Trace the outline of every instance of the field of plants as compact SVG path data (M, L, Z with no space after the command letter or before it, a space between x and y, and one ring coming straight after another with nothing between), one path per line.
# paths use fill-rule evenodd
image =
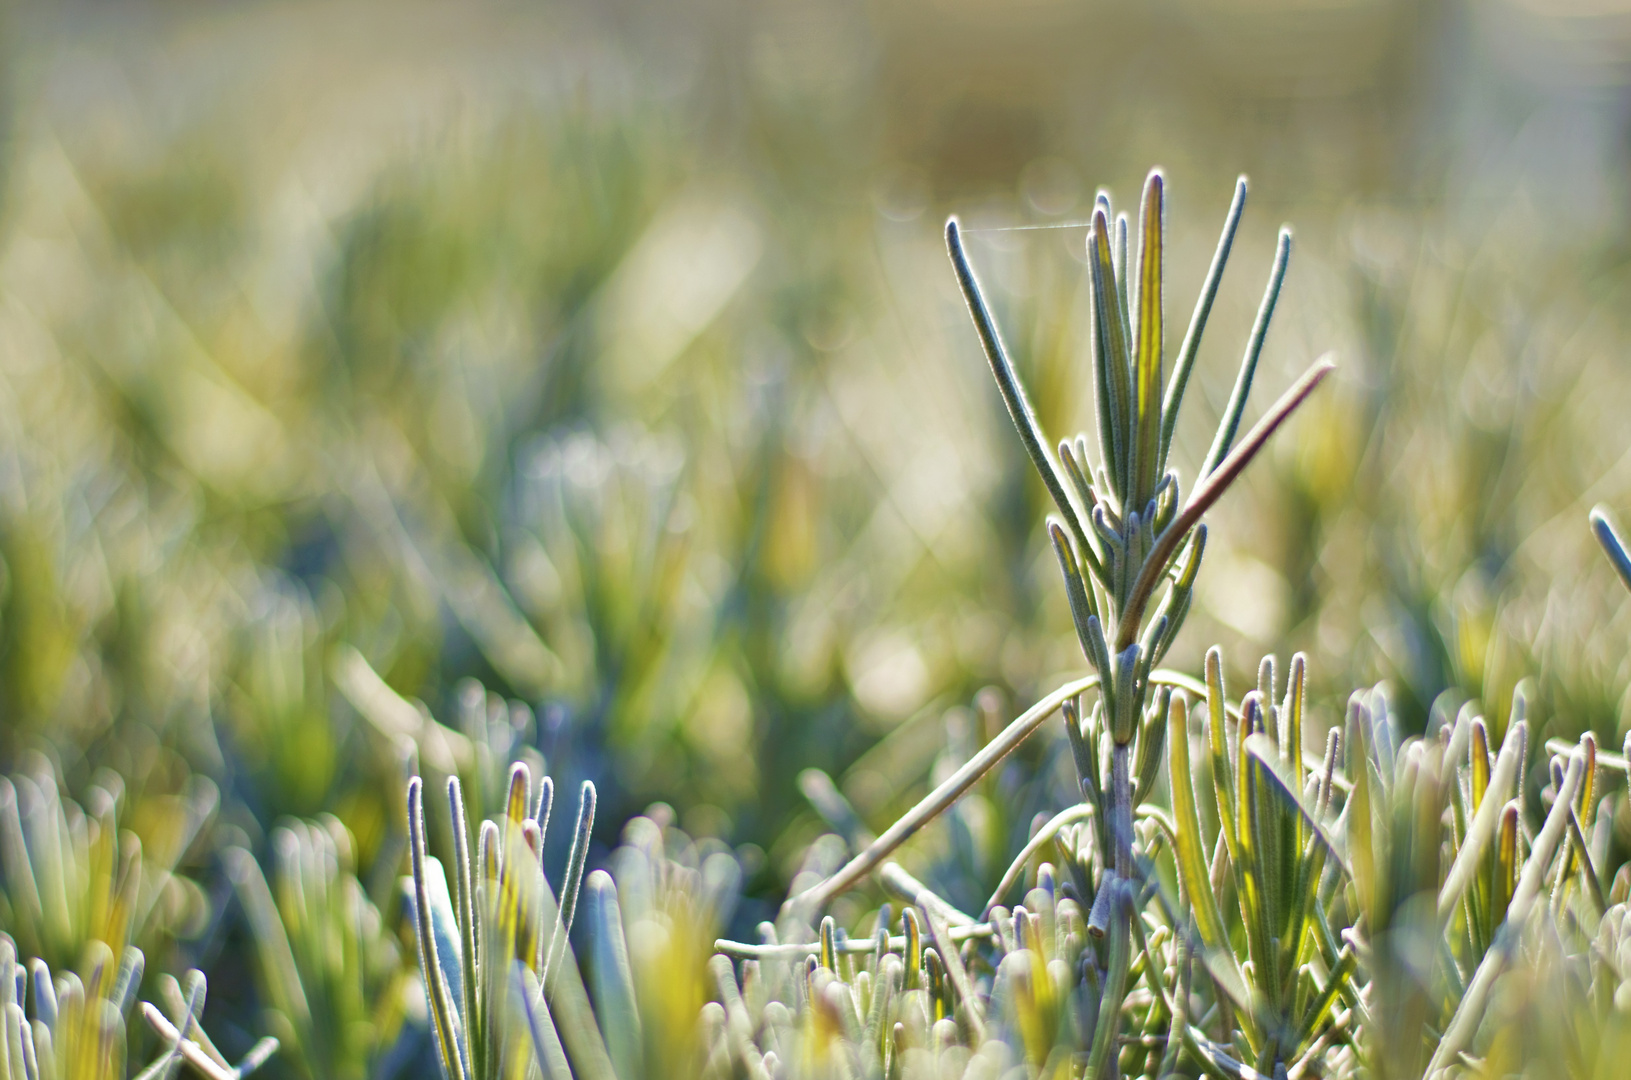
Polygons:
M0 1080L652 1078L1621 1077L1631 1068L1631 554L1631 148L1631 17L1620 3L1190 0L599 3L70 2L0 14L0 858Z

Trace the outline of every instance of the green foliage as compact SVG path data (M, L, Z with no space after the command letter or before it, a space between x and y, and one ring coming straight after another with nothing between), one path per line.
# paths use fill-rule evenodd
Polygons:
M1145 197L1136 288L1129 290L1124 220L1112 255L1108 204L1100 200L1089 236L1101 462L1088 481L1086 436L1050 455L963 251L955 219L947 229L953 261L1007 408L1064 521L1050 524L1084 658L1098 672L1045 698L844 867L788 900L780 930L796 933L812 913L880 866L883 883L910 903L896 939L887 904L857 948L828 915L816 941L782 946L767 923L764 944L719 943L743 968L717 966L718 1002L701 1020L716 1045L716 1073L823 1075L990 1075L1024 1062L1029 1074L1098 1077L1192 1068L1216 1076L1433 1076L1513 1060L1512 1039L1488 1027L1494 987L1544 977L1549 964L1588 968L1573 984L1596 986L1598 1023L1571 1046L1571 1063L1594 1070L1624 1022L1600 1003L1619 994L1620 977L1591 950L1594 934L1616 932L1623 908L1610 909L1584 835L1593 820L1599 756L1591 733L1550 763L1549 806L1538 829L1525 824L1522 798L1529 743L1522 695L1497 733L1469 706L1421 736L1407 736L1383 689L1353 696L1346 728L1331 728L1323 756L1306 752L1306 659L1295 656L1283 688L1272 656L1260 665L1257 687L1236 704L1226 698L1220 652L1208 653L1204 685L1151 670L1184 615L1204 542L1198 518L1324 372L1318 366L1231 455L1230 448L1285 269L1286 237L1235 388L1194 496L1178 512L1175 473L1155 488L1152 471L1163 448L1154 388L1160 382L1160 175L1153 173ZM978 919L962 913L886 857L942 811L1056 709L1062 709L1083 803L1040 827ZM1023 905L1011 912L996 903L1026 863L1051 846L1060 863L1042 862ZM1189 337L1197 339L1239 218L1241 186ZM1202 734L1209 770L1194 758L1186 689L1205 698ZM1161 615L1142 633L1147 594L1160 579L1172 580ZM1604 517L1593 523L1617 567L1631 564ZM1193 353L1187 346L1164 404L1175 414ZM1169 808L1148 804L1166 752ZM1541 960L1521 963L1520 941L1539 932ZM1099 699L1085 715L1077 695L1092 688ZM818 805L834 797L819 783L809 789Z
M564 1058L562 1035L586 1075L609 1075L610 1066L601 1032L596 1028L568 939L582 885L595 809L594 784L584 782L568 867L558 899L542 871L542 854L553 802L553 784L546 776L534 799L528 767L518 763L513 769L503 816L480 824L475 853L458 778L448 780L448 798L453 834L452 888L440 861L426 853L422 781L415 776L408 788L413 920L433 1033L444 1075L453 1080L511 1076L532 1050L552 1075ZM530 1047L511 1022L518 1010L524 1012ZM563 1024L558 1030L551 1012L561 1014Z
M270 887L252 853L242 848L228 849L223 855L257 943L257 971L266 1003L267 1026L276 1033L294 1067L315 1080L376 1076L381 1055L395 1043L402 1026L406 994L411 993L394 935L355 876L353 840L342 824L332 817L313 823L294 821L279 827L270 837L274 858L274 882Z
M80 963L93 942L122 955L127 946L165 950L176 935L201 922L207 905L197 886L174 870L215 812L218 798L214 785L204 778L193 778L180 795L148 795L132 814L122 779L110 771L99 772L81 804L62 795L60 775L51 761L36 753L22 773L0 778L0 856L5 888L0 895L0 922L24 955L62 969ZM142 820L146 840L128 829L132 817Z
M127 945L119 961L105 943L93 942L87 949L83 973L66 971L54 976L51 967L37 957L23 963L12 940L0 933L0 1002L5 1014L5 1039L0 1044L0 1071L18 1080L123 1080L126 1075L126 1029L145 966L142 950ZM207 1080L236 1080L255 1071L275 1053L279 1043L270 1037L258 1041L236 1065L229 1064L200 1026L208 986L202 971L190 970L181 983L166 974L158 980L172 1016L146 1001L140 1006L144 1018L165 1047L151 1063L137 1074L136 1080L168 1080L184 1062Z
M14 941L3 1076L232 1075L199 1023L209 970L212 1032L248 1067L278 1038L272 1075L387 1078L441 1063L448 1076L1161 1075L1617 1075L1627 1049L1626 852L1623 734L1623 597L1576 567L1580 489L1615 499L1624 376L1592 355L1618 355L1617 272L1571 245L1480 244L1414 210L1391 233L1364 204L1317 222L1293 331L1269 338L1291 251L1282 232L1255 320L1222 283L1231 251L1257 251L1239 185L1184 337L1166 325L1163 292L1189 251L1155 174L1136 216L1094 202L1085 276L1059 245L975 241L1004 199L947 240L1000 394L981 396L944 364L932 250L858 137L754 98L744 141L640 90L588 80L581 96L427 121L404 151L392 132L316 163L235 159L298 123L222 110L178 134L133 102L129 159L47 107L9 131L0 472L0 929ZM546 816L529 789L512 815L513 765L594 779L601 837L584 814L559 882L542 875ZM1318 366L1253 427L1249 395L1304 340L1341 344L1345 367L1263 454L1266 438L1324 374ZM1223 676L1271 645L1308 651L1231 700ZM1214 382L1200 359L1209 324L1245 339L1241 363ZM774 39L755 30L753 79L784 73ZM1622 577L1631 564L1605 516L1591 523ZM449 823L423 795L457 777ZM1205 152L1185 145L1172 174L1206 173ZM991 437L998 400L1022 438ZM1253 480L1212 513L1250 460ZM404 807L403 767L426 778ZM963 182L935 174L930 204Z

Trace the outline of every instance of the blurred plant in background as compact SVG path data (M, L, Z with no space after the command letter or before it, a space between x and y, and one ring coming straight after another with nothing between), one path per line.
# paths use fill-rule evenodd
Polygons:
M0 894L0 918L23 955L63 969L80 964L91 946L121 954L128 945L163 953L177 936L196 936L208 915L208 901L198 885L174 871L216 811L217 791L205 777L192 777L187 790L175 796L148 795L133 809L124 807L125 783L109 769L98 773L83 806L60 793L60 778L48 760L36 753L26 761L27 771L0 779L0 849L3 853L4 889Z
M382 1060L397 1041L410 995L395 936L356 878L352 840L335 818L314 823L294 822L278 828L272 836L276 893L268 884L252 854L241 848L229 849L224 856L257 943L257 969L271 1029L286 1049L294 1068L309 1077L336 1078L390 1075Z

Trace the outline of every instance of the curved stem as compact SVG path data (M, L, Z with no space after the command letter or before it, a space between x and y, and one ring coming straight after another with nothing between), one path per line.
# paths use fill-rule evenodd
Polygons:
M1095 808L1090 803L1079 803L1060 812L1047 822L1025 846L1010 865L995 890L982 909L982 920L989 917L992 908L1001 902L1001 898L1019 877L1032 856L1051 840L1066 826L1091 817L1096 813Z
M810 913L818 910L834 897L860 881L912 835L950 806L987 772L1011 752L1068 699L1100 684L1096 673L1066 683L1038 702L1013 722L966 763L839 870L822 882L787 900L782 907L782 914Z
M848 863L820 883L784 902L781 914L806 917L866 877L911 836L958 800L972 785L1011 752L1068 700L1101 684L1097 674L1082 677L1063 684L1022 714L950 777L945 780ZM1197 684L1193 677L1159 668L1148 675L1150 684L1180 687L1193 691Z

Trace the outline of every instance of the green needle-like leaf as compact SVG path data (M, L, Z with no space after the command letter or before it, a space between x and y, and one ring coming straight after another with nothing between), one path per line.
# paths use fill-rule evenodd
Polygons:
M1254 325L1237 379L1212 447L1199 474L1203 478L1209 476L1228 455L1239 426L1255 376L1257 366L1288 266L1292 240L1290 231L1284 228L1280 234L1275 258L1267 288Z
M1196 806L1189 755L1188 716L1187 697L1181 693L1174 693L1167 714L1168 733L1166 741L1168 754L1170 787L1175 825L1175 862L1202 941L1209 950L1221 948L1227 944L1227 933L1215 894L1211 887L1203 836Z
M1164 317L1163 308L1163 237L1164 181L1159 171L1152 171L1146 182L1141 210L1137 337L1134 389L1134 479L1130 508L1142 511L1153 494L1159 471Z
M1295 791L1304 791L1306 768L1304 756L1304 720L1306 671L1307 659L1302 652L1294 654L1291 662L1286 695L1281 711L1282 723L1286 732L1281 741L1280 749L1282 760L1289 760L1295 782Z
M1057 520L1050 518L1048 525L1049 534L1066 583L1067 595L1072 617L1084 658L1103 674L1091 635L1089 620L1096 617L1092 596L1081 575L1069 538Z
M1503 807L1517 777L1521 748L1527 745L1525 721L1519 721L1508 733L1489 778L1488 784L1438 896L1437 909L1441 922L1449 919L1480 867L1486 850L1496 835Z
M622 914L615 883L609 874L597 869L586 880L588 933L591 963L592 988L596 1014L614 1067L620 1077L637 1077L642 1049L642 1030L634 979L625 938Z
M1101 203L1095 210L1088 238L1088 260L1094 304L1094 324L1097 329L1095 359L1102 372L1100 379L1108 393L1113 453L1106 463L1123 511L1141 509L1131 505L1131 493L1128 481L1133 450L1130 423L1134 407L1131 383L1131 361L1124 314L1111 254L1110 227L1104 207Z
M1631 556L1614 525L1606 507L1600 505L1592 509L1589 518L1591 527L1605 553L1626 587L1631 590Z
M1372 837L1371 730L1363 714L1364 707L1357 694L1350 701L1346 738L1348 775L1351 788L1344 814L1345 818L1351 869L1359 897L1361 911L1375 920L1378 888L1375 854Z
M1232 246L1244 207L1247 193L1247 179L1243 176L1237 179L1235 191L1215 253L1173 368L1162 405L1162 425L1158 471L1165 471L1177 420L1187 385Z
M958 221L954 216L946 224L946 243L960 286L1003 400L1027 453L1056 506L1080 546L1087 549L1088 542L1080 514L1071 501L1048 450L1039 422L1005 348L998 329L964 248Z
M1079 699L1067 699L1062 703L1061 710L1077 774L1083 802L1091 807L1096 814L1101 816L1105 813L1100 792L1097 755L1082 731Z
M409 782L407 796L412 876L414 888L416 933L435 1039L445 1077L449 1080L466 1080L467 1075L460 1051L460 1038L454 1013L453 997L443 975L436 937L433 927L434 917L425 846L422 780L414 776Z
M1219 814L1221 831L1229 858L1233 863L1239 859L1238 823L1235 802L1233 768L1229 755L1226 725L1226 701L1222 675L1222 652L1215 646L1208 651L1205 659L1206 693L1209 722L1208 730L1215 796Z
M465 977L461 980L463 1025L466 1055L476 1076L485 1076L485 1026L481 1015L482 997L479 981L476 911L466 809L458 776L448 779L447 792L452 819L455 867L455 906L461 931L461 962Z
M544 984L553 990L555 973L559 967L563 955L571 955L568 943L586 863L596 807L596 787L591 781L585 780L580 788L580 804L573 844L569 856L566 877L560 893L560 909L552 935L548 954L543 967Z

